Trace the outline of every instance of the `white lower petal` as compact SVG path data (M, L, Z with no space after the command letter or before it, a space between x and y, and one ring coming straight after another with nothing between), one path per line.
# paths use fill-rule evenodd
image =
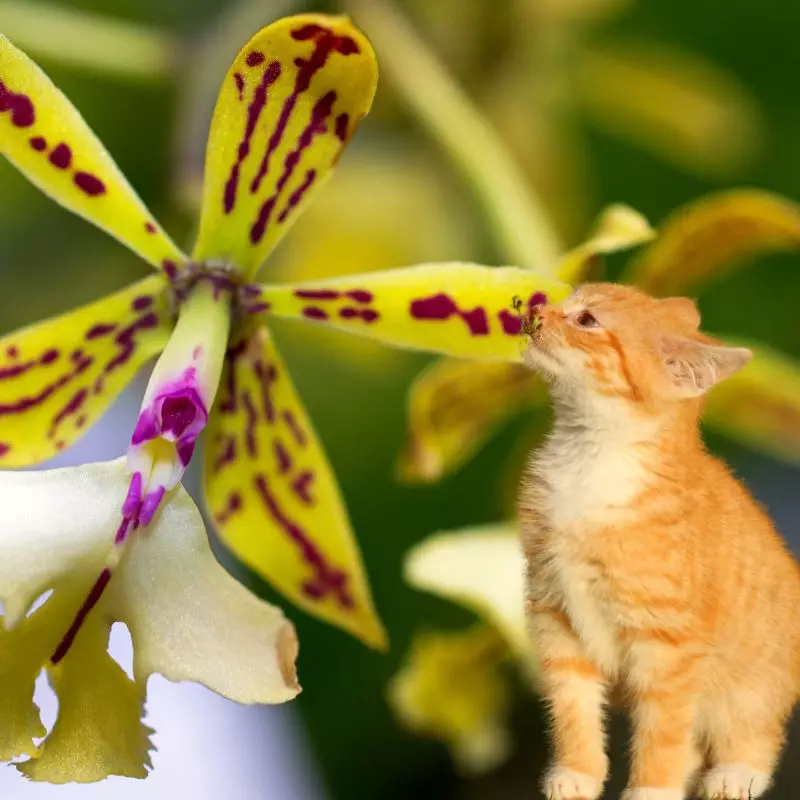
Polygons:
M136 531L119 573L111 583L105 607L129 626L134 644L134 668L137 681L157 672L174 681L189 680L201 683L218 693L242 703L277 703L292 699L300 691L293 668L298 648L293 626L279 609L261 600L228 574L212 554L199 510L181 486L164 503L162 510L148 529Z
M11 628L20 620L39 596L67 577L71 582L90 581L98 574L106 558L120 520L120 509L128 486L123 458L111 462L37 472L0 472L0 600L3 604L5 628Z

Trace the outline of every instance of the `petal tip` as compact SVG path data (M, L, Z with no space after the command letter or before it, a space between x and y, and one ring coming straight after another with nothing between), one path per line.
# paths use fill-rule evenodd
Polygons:
M296 662L299 651L299 644L294 625L287 621L278 633L277 642L278 665L282 677L287 688L293 691L292 697L297 696L302 690L297 678Z
M395 467L395 476L398 482L412 485L434 483L440 480L444 474L444 466L441 453L438 449L424 443L422 438L412 433L408 433L401 452L397 459Z

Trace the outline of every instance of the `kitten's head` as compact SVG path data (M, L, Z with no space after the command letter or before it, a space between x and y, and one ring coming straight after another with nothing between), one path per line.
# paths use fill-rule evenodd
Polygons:
M528 365L542 373L560 393L588 403L595 398L617 399L653 410L701 396L715 384L743 367L753 355L748 349L724 346L699 331L700 315L693 301L686 298L655 299L631 287L608 283L582 285L559 304L539 307L540 325L530 334L525 360Z

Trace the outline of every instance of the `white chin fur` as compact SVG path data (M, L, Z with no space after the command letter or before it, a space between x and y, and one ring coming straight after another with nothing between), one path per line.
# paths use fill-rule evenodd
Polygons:
M550 374L555 374L559 371L561 366L557 360L536 345L532 344L525 348L522 354L523 361L526 366L534 371L543 372Z

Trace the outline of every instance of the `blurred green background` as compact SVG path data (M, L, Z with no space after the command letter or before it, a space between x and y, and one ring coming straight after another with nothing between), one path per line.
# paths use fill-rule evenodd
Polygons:
M800 199L799 4L778 0L591 2L544 0L412 0L396 3L489 117L518 160L523 178L538 189L567 245L577 244L592 218L609 202L626 202L657 224L679 205L716 189L750 185ZM531 797L545 754L539 707L523 690L515 713L516 755L506 767L477 780L457 777L445 748L398 729L385 702L386 683L395 672L415 629L462 628L472 617L459 608L410 589L401 578L402 559L409 547L434 531L501 519L508 511L509 459L523 430L521 422L509 425L461 471L436 486L402 486L393 475L405 428L405 394L411 380L430 359L352 341L344 334L275 322L276 336L340 480L392 647L386 657L369 651L346 635L289 608L301 641L299 672L304 691L297 704L332 796L342 799ZM24 16L29 3L0 1L0 29L34 57L85 116L153 212L181 246L193 237L192 187L206 120L200 111L211 103L230 60L249 34L278 15L302 10L341 11L347 4L203 0L95 0L55 3L40 15ZM283 277L381 268L419 261L464 259L491 264L507 263L473 197L444 151L422 128L384 78L373 113L366 119L328 188L281 246L273 273ZM5 332L104 295L143 275L137 258L104 234L56 207L4 161L0 163L0 324ZM655 51L654 41L709 61L733 78L747 98L740 115L717 123L709 143L699 142L696 156L681 157L680 140L655 118L655 131L621 136L626 125L597 106L596 61L578 63L581 52L610 53L626 41ZM706 330L757 338L800 358L800 272L795 255L763 257L709 286L698 298ZM151 67L124 65L116 72L84 64L58 42L66 30L51 13L59 8L95 12L105 17L144 24L157 45ZM731 460L790 531L797 472L713 437L711 446ZM683 111L651 86L619 84L630 106L665 105L691 125L692 105ZM607 259L607 275L613 277L625 262L625 255ZM246 19L254 22L244 38L225 38ZM742 122L753 126L739 152ZM251 577L264 596L287 605ZM562 56L546 58L555 41Z

